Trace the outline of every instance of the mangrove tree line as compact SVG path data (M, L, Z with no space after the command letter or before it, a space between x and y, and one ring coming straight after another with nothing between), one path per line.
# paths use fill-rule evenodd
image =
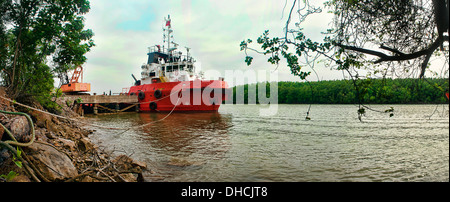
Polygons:
M266 85L266 96L270 97L270 85L278 85L278 104L359 104L358 94L351 80L336 80L334 81L306 82L280 82L249 84L233 87L233 103L238 104L258 103L258 85ZM429 79L425 80L417 79L367 79L358 81L362 87L360 94L362 103L369 104L444 104L449 102L444 92L448 92L448 79ZM244 103L236 103L236 97L239 96L239 92L243 92L244 99Z

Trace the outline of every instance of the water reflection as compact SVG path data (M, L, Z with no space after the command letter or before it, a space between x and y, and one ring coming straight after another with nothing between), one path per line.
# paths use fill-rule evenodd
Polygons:
M101 146L130 154L137 160L146 162L150 171L144 174L144 178L149 181L449 181L449 124L448 114L429 118L424 116L432 113L436 107L431 105L395 105L396 113L394 117L368 112L362 124L355 115L356 111L354 105L322 105L314 107L309 121L305 121L303 112L308 111L308 105L280 105L277 116L268 118L259 116L259 109L257 105L223 105L218 113L174 113L164 120L153 123L166 117L168 113L139 113L91 117L92 121L100 125L115 127L135 128L124 133L114 133L109 130L98 129L91 137ZM148 123L152 123L146 127L137 127ZM387 108L384 106L374 106L380 108Z
M139 157L147 162L151 171L144 174L145 179L151 181L170 180L175 181L178 179L182 181L187 178L183 176L191 170L196 170L203 169L206 164L211 161L223 159L231 147L231 143L228 131L232 125L232 116L229 114L222 114L216 112L212 113L174 113L162 121L157 120L160 120L168 115L165 113L139 113L136 125L142 125L156 121L159 121L147 126L136 131L139 136L140 144L134 145L135 149L141 153Z
M152 148L159 150L164 153L172 155L181 155L186 156L193 153L212 154L223 152L229 147L229 138L226 131L231 127L231 115L222 115L216 112L214 113L175 113L163 121L158 122L147 126L142 129L144 137L148 142ZM139 124L145 124L159 120L165 117L168 114L154 113L139 113Z

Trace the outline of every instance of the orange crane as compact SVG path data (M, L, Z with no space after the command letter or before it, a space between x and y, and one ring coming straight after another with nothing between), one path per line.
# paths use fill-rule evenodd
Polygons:
M89 92L90 90L90 83L83 83L82 78L83 72L83 68L80 66L79 66L75 68L74 72L70 81L66 81L61 87L61 91L66 94L75 94L85 92ZM80 76L81 78L81 82L79 82ZM66 80L68 80L67 75L66 76Z

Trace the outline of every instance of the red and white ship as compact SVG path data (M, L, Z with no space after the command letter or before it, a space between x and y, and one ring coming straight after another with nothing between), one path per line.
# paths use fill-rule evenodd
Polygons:
M229 92L228 85L222 77L217 80L202 80L202 73L198 74L194 65L195 61L189 54L189 48L186 47L187 54L185 55L178 50L178 45L172 41L173 37L173 33L170 16L165 20L164 33L164 46L157 45L149 48L147 64L142 65L141 80L138 80L132 75L135 81L135 85L131 87L128 93L130 95L138 95L140 111L144 112L173 111L217 111L222 101L226 100Z

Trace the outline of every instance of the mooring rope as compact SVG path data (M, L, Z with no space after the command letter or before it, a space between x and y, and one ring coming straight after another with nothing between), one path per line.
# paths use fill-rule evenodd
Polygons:
M28 114L20 112L12 112L0 110L0 113L8 114L19 115L25 116L29 123L31 130L31 134L32 136L30 141L26 143L22 143L18 142L14 136L12 134L4 125L0 123L0 125L4 128L5 132L9 135L12 140L8 140L3 142L10 145L26 147L31 145L34 142L35 138L35 134L34 125L31 118Z
M183 89L182 89L175 91L170 94L166 96L152 101L144 102L132 103L135 104L139 104L137 103L142 104L148 104L152 102L157 102L161 100L165 99L173 95L173 94L181 92ZM179 95L178 97L180 97Z
M184 89L179 89L181 90L178 90L164 97L162 97L158 99L150 101L144 102L123 102L126 104L148 104L152 102L157 102L167 98L173 95L174 94L179 92L183 90Z
M23 104L10 99L2 96L0 96L0 98L14 104L36 111L52 116L59 118L73 121L78 122L99 128L111 130L126 130L123 132L125 132L133 128L141 128L157 122L162 121L169 117L173 112L177 106L181 98L179 95L176 103L172 109L166 116L159 120L154 121L138 126L128 127L126 128L108 127L84 121L74 118L67 117L55 114L42 110ZM184 89L179 89L181 90L176 91L165 97L157 100L151 101L153 102L161 100L170 96L174 94L175 93L177 93ZM33 129L34 131L34 126Z
M0 147L4 147L13 153L16 158L23 163L24 169L25 167L25 172L31 176L35 181L40 182L40 180L33 174L32 169L35 173L39 173L37 170L33 169L28 165L34 166L32 163L27 160L25 160L13 146L22 147L27 147L34 143L35 141L35 133L34 126L33 122L31 118L28 114L20 112L12 112L0 110L0 113L25 116L29 124L31 132L31 139L29 142L23 143L17 141L17 140L11 132L4 125L0 123L4 130L9 136L12 140L0 141ZM25 153L23 153L23 156L26 157Z
M124 131L118 134L122 134L126 132L131 129L142 128L155 123L158 122L162 121L169 117L173 112L178 104L181 98L182 97L178 97L177 101L173 108L172 109L166 116L161 119L147 123L139 126L129 127L125 129L123 129Z
M25 160L13 146L22 147L27 147L34 143L36 138L35 133L34 125L32 119L28 114L20 112L12 112L0 110L0 113L18 115L22 115L26 117L29 123L32 137L30 141L25 143L18 142L11 132L4 125L0 123L0 125L4 128L5 132L9 135L12 140L2 141L0 139L0 147L4 147L13 153L19 161L23 162L23 164L25 171L31 178L37 182L42 181L33 173L36 173L43 181L49 182L49 180L43 176L41 172L37 169L24 153L22 153L25 158ZM55 117L69 120L100 128L112 130L124 130L123 133L133 128L141 128L157 122L162 121L169 117L173 112L178 104L182 96L178 96L178 100L170 112L166 116L159 120L154 121L138 126L123 128L107 127L83 121L73 118L58 115L45 111L23 104L2 96L0 98L14 104L36 111ZM53 169L47 165L48 168Z
M106 129L117 130L121 130L121 128L117 128L109 127L102 126L87 122L77 119L63 116L55 114L42 110L26 105L15 101L5 97L1 96L0 97L0 98L10 102L10 103L18 105L26 108L29 109L43 113L51 116L59 118L73 121L82 123L84 124L93 126Z

